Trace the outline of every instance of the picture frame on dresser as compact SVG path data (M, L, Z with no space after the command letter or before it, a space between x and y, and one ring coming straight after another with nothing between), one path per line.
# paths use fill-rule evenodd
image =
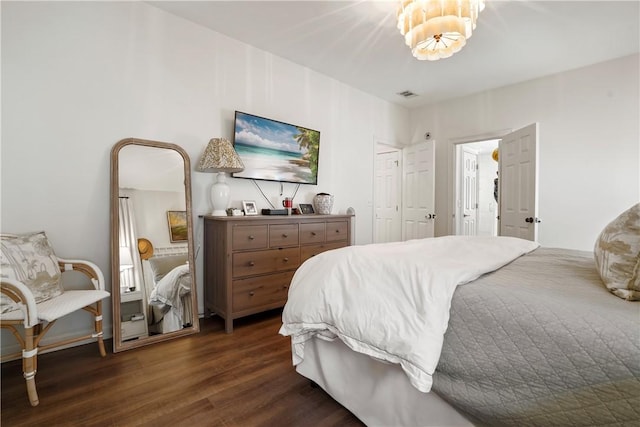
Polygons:
M255 201L243 200L242 203L243 209L245 213L245 215L258 215L258 212Z
M302 214L314 214L315 212L312 204L306 204L302 203L298 205L298 207L301 215Z

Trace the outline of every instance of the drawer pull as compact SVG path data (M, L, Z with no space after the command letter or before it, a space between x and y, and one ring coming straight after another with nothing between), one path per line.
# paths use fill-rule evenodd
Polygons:
M340 230L338 229L335 230L336 233L340 233Z
M249 291L249 296L254 296L255 294L254 290L253 292L252 290L250 293Z
M289 236L285 233L283 233L282 236L283 238L287 238Z
M249 235L248 238L249 240L253 240L256 238L252 235Z
M316 232L311 232L312 237L313 236L316 236Z
M252 267L255 266L255 262L254 261L250 261L249 260L248 265Z
M283 289L287 289L288 287L289 286L285 285L281 288Z
M285 262L288 262L289 260L290 259L286 257L282 260Z

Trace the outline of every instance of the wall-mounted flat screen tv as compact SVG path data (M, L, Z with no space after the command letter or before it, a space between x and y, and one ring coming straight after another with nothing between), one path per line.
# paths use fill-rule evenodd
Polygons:
M233 177L270 181L287 182L305 184L317 184L320 132L315 130L237 111L236 110L234 126L234 147L246 167L243 171L234 173Z

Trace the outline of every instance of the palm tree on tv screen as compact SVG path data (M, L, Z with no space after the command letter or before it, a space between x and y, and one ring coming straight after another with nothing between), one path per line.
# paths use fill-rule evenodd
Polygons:
M307 149L307 155L310 165L311 172L315 182L317 175L319 148L319 132L299 127L297 127L299 133L294 136L300 147Z

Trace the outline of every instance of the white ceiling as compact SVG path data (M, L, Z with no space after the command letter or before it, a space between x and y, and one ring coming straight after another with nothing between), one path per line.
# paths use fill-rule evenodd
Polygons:
M414 59L395 25L396 1L148 1L154 6L324 74L383 99L411 108L479 92L605 61L639 52L640 38L640 0L612 1L508 1L487 0L485 9L480 15L476 29L464 48L452 57L433 62ZM407 89L419 95L408 100L396 94Z

